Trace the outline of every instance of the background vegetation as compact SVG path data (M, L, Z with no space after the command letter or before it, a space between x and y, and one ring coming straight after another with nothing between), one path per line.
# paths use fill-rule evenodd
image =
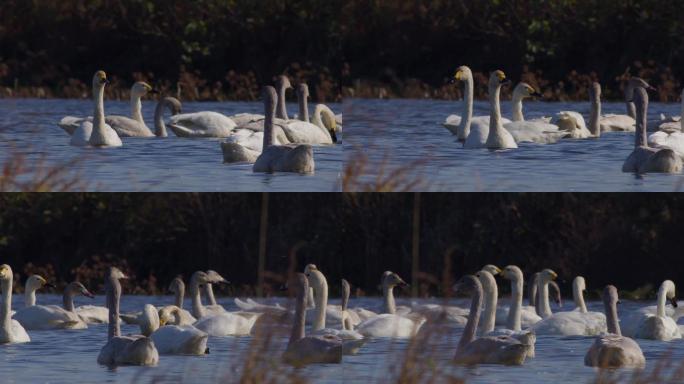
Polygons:
M629 291L649 283L656 287L666 277L680 283L684 278L684 262L679 254L684 223L684 196L671 194L313 194L269 194L265 249L265 294L274 294L291 269L302 270L307 263L314 263L327 274L332 293L337 294L339 278L344 277L367 295L378 295L379 276L386 270L394 270L418 288L418 295L441 294L443 277L454 279L490 263L499 265L518 264L527 274L550 266L559 273L569 295L569 283L578 273L586 277L590 289L599 289L609 282ZM182 273L186 279L197 269L215 269L234 283L227 293L253 294L257 278L262 194L1 194L0 199L0 262L11 264L22 282L28 274L38 272L62 284L76 278L97 288L101 283L101 274L107 264L118 264L135 276L135 292L161 292L173 276ZM414 275L412 265L415 243L418 263Z

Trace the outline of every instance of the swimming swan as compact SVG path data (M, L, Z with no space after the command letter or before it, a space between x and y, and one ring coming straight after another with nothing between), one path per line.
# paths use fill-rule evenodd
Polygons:
M105 85L109 83L107 79L104 71L97 71L93 77L92 88L95 107L93 121L83 120L71 137L70 144L75 146L112 147L122 146L121 140L117 133L105 121L103 101Z
M647 173L677 173L682 171L682 159L678 156L676 152L668 148L653 148L649 147L646 136L646 123L648 107L648 96L644 87L639 85L634 88L634 102L636 106L637 120L637 128L635 134L635 139L634 150L627 158L623 164L622 172Z
M305 273L309 284L314 289L315 311L315 315L311 335L330 335L339 337L343 344L342 353L346 355L352 355L357 353L366 340L363 335L353 330L337 329L326 328L326 316L328 293L328 287L326 277L314 266L308 269Z
M207 346L208 334L199 330L192 326L179 326L166 324L166 317L162 318L160 317L156 308L150 304L145 304L143 311L143 320L140 324L141 333L146 336L152 339L159 354L192 355L204 355L207 350Z
M155 136L146 125L142 116L141 107L141 98L148 93L159 93L148 84L142 81L134 83L130 91L131 113L131 117L121 116L115 115L105 116L105 122L111 126L117 133L121 137L150 137ZM70 116L66 116L57 124L71 136L84 121L92 121L92 116L84 118Z
M158 137L167 137L168 135L165 123L163 119L163 114L166 107L171 111L172 115L176 115L181 113L182 106L179 100L173 97L165 97L159 101L155 109L154 120L155 130L154 135Z
M632 339L628 337L622 336L618 320L617 305L619 303L617 290L612 284L605 287L602 295L607 321L607 326L608 334L598 336L586 354L584 359L585 365L594 367L607 368L611 368L634 367L639 368L645 366L645 357L639 345Z
M304 366L309 364L326 363L341 363L343 346L342 339L333 335L320 335L306 336L305 333L306 302L309 290L307 278L303 273L297 273L291 282L291 285L295 293L295 314L290 338L286 349L282 356L282 360L286 363L298 367Z
M26 331L19 322L11 318L11 313L13 278L13 273L11 267L6 264L0 265L0 289L2 292L2 304L0 307L0 344L15 343L23 343L30 342L30 338Z
M121 285L119 280L127 278L117 267L110 267L105 280L105 286L109 311L108 341L102 348L97 358L99 364L110 366L127 365L141 365L145 366L158 364L159 354L152 339L141 335L127 336L121 336L118 318L121 292Z
M173 325L190 325L196 322L198 320L188 311L183 308L182 310L185 290L185 285L180 277L176 277L171 282L168 289L169 292L174 293L174 305L169 305L161 307L158 311L161 319L163 312L165 315L164 320L166 324ZM119 318L128 324L141 324L143 320L143 311L138 311L133 313L121 314Z
M26 285L26 296L32 296L32 303L26 302L31 305L17 311L13 318L21 323L24 328L30 330L72 329L83 329L87 328L87 324L74 312L73 301L74 295L79 294L92 298L94 297L81 283L73 282L66 287L63 294L63 308L56 305L35 305L35 291L38 285L44 285L44 279L36 275L32 275ZM31 278L37 278L31 283Z
M666 301L670 302L674 308L677 308L677 302L675 296L675 284L670 280L665 280L661 285L658 291L657 298L657 309L655 314L648 311L638 310L626 317L623 322L623 328L625 335L635 338L666 341L683 338L675 320L666 314ZM640 105L637 102L637 114Z
M498 289L494 276L486 270L481 270L476 274L483 288L485 305L480 322L479 330L481 335L492 336L511 336L530 348L527 349L527 357L531 358L535 356L535 346L536 338L533 332L527 331L522 331L520 324L520 313L519 308L522 302L522 286L515 288L514 296L519 295L519 304L516 299L513 302L514 309L510 312L509 325L505 328L495 329L495 317L497 306Z
M311 146L304 144L295 146L283 145L276 145L274 133L273 122L275 111L275 107L276 93L274 88L270 86L265 86L264 91L265 114L266 118L264 124L263 151L256 160L253 167L253 172L263 172L267 173L278 172L314 173L314 165L313 150Z
M490 111L489 122L488 126L483 124L474 125L471 121L471 127L470 132L465 141L464 148L513 149L518 147L512 135L503 126L500 108L500 91L503 84L508 82L503 71L497 70L490 75L489 82L489 91Z
M679 157L684 158L684 128L684 121L680 118L679 125L681 126L679 131L670 130L666 133L662 129L648 136L648 145L658 148L668 148L674 151ZM682 113L684 116L684 90L682 93Z
M545 119L525 120L522 111L522 102L524 98L536 96L541 98L541 94L535 90L527 83L521 82L515 88L513 92L512 103L512 122L503 124L503 126L513 137L517 143L526 142L531 142L543 144L554 143L567 135L567 133L559 131L559 127L550 123Z
M383 274L382 284L384 300L384 313L368 319L360 323L357 328L358 332L367 337L380 337L409 338L415 335L426 321L425 317L419 314L411 314L404 316L396 314L397 310L393 293L394 286L407 286L408 284L395 273L388 271Z
M546 312L549 306L548 299L548 283L551 279L555 279L555 272L548 270L544 270L540 275L538 281L539 300L541 301L540 307L543 308L542 313L549 314L546 316L542 315L543 319L531 327L535 334L540 335L586 336L596 335L606 332L607 328L605 315L598 312L588 312L584 303L583 294L585 287L584 277L577 277L573 282L573 294L578 310L574 311L557 312L550 315L550 309Z
M483 297L483 287L476 276L468 275L460 279L454 287L455 291L471 295L472 299L468 321L459 341L454 359L457 364L471 365L478 364L489 364L522 365L527 357L529 346L510 336L485 336L476 338L475 334L481 314Z

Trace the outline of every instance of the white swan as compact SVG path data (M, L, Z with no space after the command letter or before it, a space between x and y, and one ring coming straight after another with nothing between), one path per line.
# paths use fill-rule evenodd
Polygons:
M511 299L509 307L498 307L496 311L496 320L495 325L504 326L515 331L519 330L517 326L517 320L518 316L510 310L517 306L516 300L518 293L522 296L522 287L524 283L524 278L522 272L517 266L507 266L501 274L504 278L511 281ZM523 306L521 301L519 308L520 329L526 329L542 319L536 312L534 305ZM530 293L533 298L536 293L536 289L531 289ZM536 284L530 283L530 287L536 287ZM534 303L534 299L530 299L530 303Z
M30 338L26 331L19 322L11 318L12 291L13 275L12 268L8 265L4 264L0 266L0 289L2 292L2 304L0 307L0 344L17 343L21 343L30 342Z
M634 116L619 114L610 114L600 115L600 96L601 92L600 83L594 82L590 91L590 97L595 97L599 107L599 117L596 125L601 129L598 133L595 133L591 126L589 129L595 136L599 136L601 132L612 132L616 131L621 132L634 132L636 128L635 111L634 112ZM631 100L631 92L627 89L625 93L625 98L628 105L627 109L629 114L634 107L634 104L630 102ZM593 91L594 96L591 95ZM594 123L590 123L592 126Z
M173 97L165 97L159 101L155 109L154 119L155 129L154 135L158 137L167 137L168 135L165 124L163 118L164 109L167 108L171 111L172 115L176 115L181 113L182 106L179 100Z
M166 325L166 318L159 316L156 308L150 304L146 304L143 309L143 313L142 320L140 324L141 333L146 336L152 339L159 354L204 355L207 350L207 346L208 334L199 330L192 326L186 326Z
M188 311L183 308L182 310L185 290L185 285L183 282L181 277L176 277L171 282L168 289L169 292L174 293L174 305L169 305L159 308L159 317L164 319L164 324L175 325L190 325L196 322L198 320ZM143 316L144 315L143 310L131 313L123 314L119 315L121 320L128 324L135 324L139 325L144 321Z
M35 294L36 284L43 284L40 280L45 281L42 277L35 275L32 277L38 277L37 282L31 284L27 283L26 291L28 296L33 296L32 303L28 306L17 311L13 318L21 323L24 328L30 330L72 329L85 329L88 325L73 311L73 295L80 294L91 298L95 297L80 283L74 281L65 288L63 296L63 302L64 308L54 305L35 305Z
M674 150L679 157L684 158L684 128L684 121L680 116L679 120L680 130L669 129L665 132L662 128L648 137L648 145L658 148L668 148ZM684 91L682 91L682 115L684 115Z
M520 307L522 303L522 285L520 282L514 289L513 296L512 309L509 316L509 321L506 328L495 329L495 316L497 305L498 288L494 276L486 270L481 270L476 275L480 281L484 292L484 298L485 304L484 311L480 320L479 334L490 336L511 336L530 348L527 349L527 357L531 358L535 356L535 348L536 336L531 331L522 331L520 324Z
M84 305L76 308L74 310L79 317L88 324L104 324L109 322L108 308L103 306L88 305Z
M253 167L253 172L265 172L267 173L278 172L314 173L314 165L313 150L311 146L304 144L295 146L279 145L275 145L273 122L275 111L275 107L276 93L274 88L267 85L264 89L264 98L266 118L264 124L263 151L256 160Z
M235 121L220 113L211 111L200 111L202 112L185 113L172 116L169 121L168 126L178 137L195 138L227 137L231 135L236 127Z
M108 341L102 348L97 358L99 364L110 366L127 365L157 365L159 358L159 354L152 339L141 335L127 336L121 336L118 318L119 318L119 308L121 292L121 288L120 279L125 279L126 277L120 270L114 267L110 267L105 280L105 286L109 311Z
M541 94L533 89L529 84L522 82L515 87L513 92L512 103L512 122L503 124L503 126L513 137L517 143L526 142L531 142L543 144L554 143L567 135L566 132L559 131L559 127L550 123L545 119L525 120L522 111L522 102L524 98L536 96L541 98Z
M670 280L665 280L661 285L658 291L657 298L657 309L655 314L647 310L639 310L629 314L623 321L623 331L625 335L635 338L666 341L683 338L675 320L666 314L666 301L670 301L673 307L677 308L677 303L675 297L675 284Z
M297 91L300 109L300 120L293 120L279 121L278 123L282 128L290 143L307 144L332 144L337 141L336 132L336 123L333 115L329 116L329 109L320 108L314 116L314 120L317 124L309 122L308 105L309 90L307 85L303 83L298 85ZM331 125L330 130L325 126L320 114L325 114L326 120Z
M507 81L504 72L497 70L490 75L489 82L489 91L490 111L489 122L488 126L484 124L475 124L471 121L471 127L470 132L465 141L464 148L513 149L518 147L512 135L503 126L500 108L500 94L501 86Z
M368 319L360 323L357 328L358 332L367 337L380 337L409 338L415 335L426 321L425 317L419 314L410 314L403 316L396 314L396 306L393 292L394 286L407 286L406 282L395 273L387 271L383 275L382 285L384 298L384 313Z
M104 88L109 82L104 71L97 71L93 77L92 86L93 95L95 106L93 121L84 120L74 132L69 143L74 146L112 147L122 146L121 140L117 133L105 121L103 101L104 95Z
M197 318L197 322L193 324L196 328L207 333L211 336L236 336L249 335L259 315L256 313L235 313L227 312L220 306L205 306L201 303L200 290L200 284L213 283L218 282L202 271L198 271L193 274L190 283L190 293L192 300L193 316Z
M142 116L141 98L148 93L159 93L146 83L141 81L134 83L130 91L131 113L131 117L114 115L105 116L105 122L111 126L117 133L121 137L151 137L156 136L152 132L146 125ZM90 116L85 118L70 116L66 116L57 124L71 136L84 121L92 121L94 117Z
M315 315L311 335L331 335L339 337L343 343L342 354L349 355L356 354L366 340L362 334L353 330L326 328L326 316L328 293L328 287L326 277L314 266L305 273L310 286L314 289L315 311Z
M548 282L557 276L553 271L546 269L539 274L538 283L539 299L543 319L531 327L535 334L540 335L588 336L597 335L601 333L605 333L607 329L605 315L598 312L587 312L582 293L584 289L584 279L580 277L576 278L573 282L573 294L578 310L574 311L558 312L551 315L548 300Z
M24 291L24 297L25 307L30 307L36 305L36 291L44 287L48 287L55 288L53 284L48 283L42 276L38 275L31 275L27 280L25 284Z
M591 133L587 128L584 118L580 113L573 111L559 111L551 122L558 126L560 131L564 131L568 133L568 138L579 139L583 139L592 137Z
M530 346L522 343L518 340L509 336L485 336L476 338L475 334L481 314L483 297L483 289L479 280L474 276L466 275L454 287L454 291L470 294L472 298L468 321L460 338L454 360L458 364L470 365L477 364L489 364L522 365L526 359Z
M462 66L457 69L451 82L454 83L461 80L464 84L464 97L462 102L463 108L462 116L454 115L449 115L443 124L452 134L457 136L458 141L464 142L471 132L471 125L477 130L483 129L488 132L489 122L489 116L472 116L473 110L473 79L472 72L468 66ZM483 144L486 139L486 133L480 133ZM502 117L502 123L507 123L511 121Z
M619 303L617 290L613 285L608 285L604 290L603 297L605 312L607 319L607 326L608 334L597 337L585 356L584 363L588 366L604 368L616 368L631 367L639 368L645 366L645 357L639 345L632 339L628 337L622 336L618 320L617 303Z
M298 367L304 366L309 364L324 363L341 363L343 346L342 339L333 335L314 335L306 336L305 333L306 302L309 290L307 278L303 273L297 273L291 283L295 293L296 306L294 320L291 335L286 349L282 356L283 361L288 364Z
M637 119L637 128L635 134L635 142L634 149L623 164L622 172L647 173L677 173L682 171L682 160L673 149L667 148L650 148L646 136L646 123L648 107L648 96L644 87L639 85L634 88L634 102L636 106Z

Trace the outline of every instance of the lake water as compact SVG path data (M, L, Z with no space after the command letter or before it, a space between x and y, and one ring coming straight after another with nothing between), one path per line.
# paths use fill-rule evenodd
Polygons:
M161 356L157 367L122 367L112 370L97 364L96 357L106 338L106 325L91 325L87 330L30 331L32 342L24 344L0 345L0 375L2 383L73 383L75 379L79 382L135 383L148 383L185 382L189 383L236 382L244 370L245 356L250 349L251 337L213 337L209 339L210 354L201 357L185 356ZM521 367L508 367L493 365L482 365L471 368L461 368L450 363L461 331L457 330L432 339L427 348L432 358L431 367L444 372L441 381L448 375L462 378L471 383L538 383L565 382L588 383L596 377L596 370L584 366L583 357L594 339L579 337L538 336L536 347L536 358L527 360ZM313 365L297 370L277 364L271 369L288 374L296 374L311 382L320 383L364 382L375 383L396 381L410 342L403 340L374 339L367 342L355 356L344 356L342 364ZM684 340L668 342L638 340L647 360L646 371L652 371L663 356L669 356L678 365L684 358ZM145 303L160 305L173 301L171 297L126 296L122 297L121 312L140 310ZM379 311L383 303L380 298L351 299L350 307L360 306ZM273 355L278 357L286 342L286 335L278 335L273 342ZM37 296L39 304L58 304L62 301L58 295L41 295ZM618 310L622 313L651 303L643 303L624 301ZM78 297L76 305L89 304L103 305L105 299L99 295L94 301ZM237 310L231 298L220 298L219 302L229 310ZM122 334L139 333L136 326L122 325ZM602 310L600 302L588 302L589 310ZM23 303L23 298L15 294L13 307L19 308ZM467 305L465 299L452 300L450 304ZM622 370L617 373L628 378L632 371ZM406 300L398 299L398 305L407 304ZM283 305L287 304L286 299L276 299ZM339 300L331 299L332 304L338 304ZM567 303L565 310L570 310L571 303ZM187 310L190 303L186 300Z
M633 133L604 133L599 140L561 140L558 144L544 145L529 143L520 144L518 149L492 152L486 149L466 149L441 125L449 114L461 114L461 101L412 100L381 100L347 99L343 102L346 122L345 161L362 153L370 164L359 181L369 183L380 173L387 174L400 168L406 184L415 180L419 183L408 190L442 191L673 191L681 189L684 179L683 175L651 174L640 176L621 172L622 164L633 149ZM526 118L550 116L561 110L580 111L588 122L589 103L526 102L523 107ZM661 113L680 116L681 104L650 103L649 116L654 119ZM603 103L602 113L625 113L624 103ZM474 115L489 115L488 102L478 101L474 103ZM504 100L501 111L505 117L510 117L510 102Z
M63 166L74 161L69 167L78 175L86 190L107 191L329 191L339 190L342 161L342 145L323 145L314 147L315 175L303 175L287 173L265 174L252 173L251 164L224 164L219 142L223 139L190 139L176 137L170 130L168 138L123 138L124 147L104 149L82 148L69 146L69 136L56 124L65 115L82 116L92 115L92 101L86 100L0 99L0 162L17 152L26 156L29 164L40 162L46 168ZM183 113L210 110L229 115L244 112L263 113L263 104L259 102L183 102ZM131 115L129 102L105 100L105 114ZM144 101L143 106L143 115L148 126L153 129L153 119L156 101ZM287 104L290 114L297 110L296 104ZM328 104L332 109L339 113L341 106L337 104Z

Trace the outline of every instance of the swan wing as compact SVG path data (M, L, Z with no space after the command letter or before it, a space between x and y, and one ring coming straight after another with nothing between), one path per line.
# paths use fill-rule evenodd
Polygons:
M197 321L194 325L196 328L212 336L236 336L249 335L254 324L257 318L256 316L250 319L231 313L226 312L226 313L217 314L212 316L207 316Z
M234 121L222 114L210 111L199 112L175 115L170 117L169 126L178 137L229 137L236 126Z
M183 326L168 325L161 327L152 334L151 337L160 355L161 354L202 355L206 354L207 346L208 334L199 330L192 326Z
M296 121L291 121L284 125L282 127L290 143L305 144L332 144L333 142L329 132L311 123L295 120Z
M96 324L109 323L109 313L108 308L100 306L86 305L75 308L75 313L84 321L88 324Z
M283 355L283 361L288 364L295 366L304 366L309 364L324 363L341 363L342 357L342 340L338 337L330 335L323 335L321 336L307 336L289 344Z
M117 133L119 137L153 137L155 136L149 128L145 124L125 116L112 115L105 117L105 122L111 126L113 130Z
M609 368L632 367L643 367L645 364L645 358L641 349L637 343L631 338L611 334L608 334L597 337L585 356L585 365L594 367Z
M522 365L527 357L529 346L521 343L519 340L509 336L484 336L476 339L459 350L456 355L455 359L457 363L464 364L493 364L516 365Z
M60 307L53 305L44 306L42 305L34 305L34 306L22 308L14 315L14 319L21 323L24 328L30 330L68 329L83 329L88 327L75 313L69 312Z
M83 121L87 120L92 121L92 116L86 117L64 116L57 125L64 130L67 134L71 136L76 131Z

